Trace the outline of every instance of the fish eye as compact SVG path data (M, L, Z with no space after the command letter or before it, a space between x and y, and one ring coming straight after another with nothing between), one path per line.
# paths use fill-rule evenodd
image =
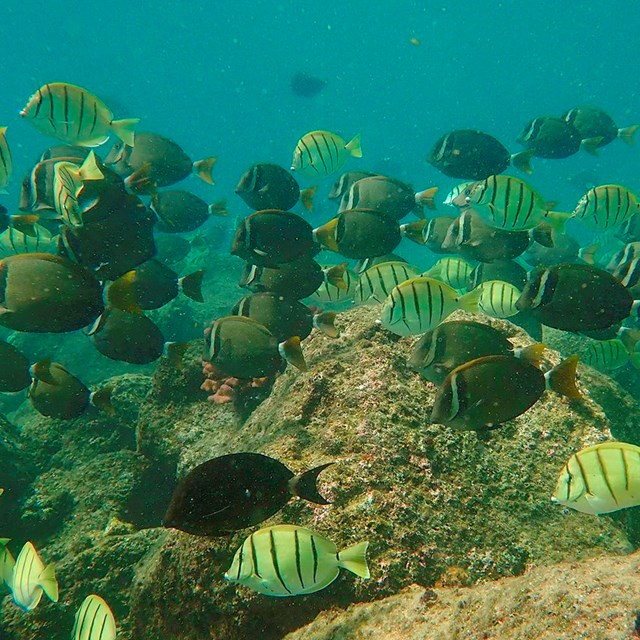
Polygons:
M467 204L471 202L471 198L470 195L466 195L465 197L465 201Z
M569 515L571 511L569 508L566 507L562 509L561 513L563 516L567 516Z

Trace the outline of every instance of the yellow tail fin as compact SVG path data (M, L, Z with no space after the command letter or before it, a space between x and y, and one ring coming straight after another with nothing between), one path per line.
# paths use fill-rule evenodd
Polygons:
M130 147L134 147L135 137L135 128L141 120L137 118L130 119L113 120L110 124L111 128L114 134Z
M369 542L360 542L343 550L338 553L338 566L347 570L364 579L370 579L370 572L367 563L366 554Z
M358 158L360 158L363 156L361 148L361 143L360 134L357 134L352 140L345 145L345 149L349 151L351 156Z

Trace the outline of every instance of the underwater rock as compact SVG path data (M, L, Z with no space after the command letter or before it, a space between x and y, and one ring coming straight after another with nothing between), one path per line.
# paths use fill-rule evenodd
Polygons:
M470 588L425 588L413 586L397 595L372 603L353 605L343 612L324 611L310 624L285 636L285 640L328 640L364 638L385 638L389 640L450 640L454 638L505 640L608 640L637 637L639 615L637 595L640 591L640 553L628 556L596 558L577 563L563 563L550 567L535 568L523 576L498 580Z

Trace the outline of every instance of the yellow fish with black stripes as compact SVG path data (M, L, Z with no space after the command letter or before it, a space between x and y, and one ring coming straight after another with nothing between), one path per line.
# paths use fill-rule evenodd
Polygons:
M107 141L112 133L129 145L134 146L134 131L140 119L130 119L114 120L112 111L97 97L79 86L62 82L44 84L30 98L20 114L24 118L43 134L54 137L69 144L91 147L100 145Z
M640 505L640 447L625 442L606 442L587 447L572 455L568 460L560 473L555 490L552 496L552 501L581 512L594 515L607 513L634 506Z
M369 268L362 273L356 288L354 300L356 304L370 304L383 303L397 285L411 278L421 275L418 269L405 262L393 261L377 264Z
M589 228L600 231L605 231L611 228L618 227L627 221L634 215L640 212L640 202L636 194L623 186L610 184L593 187L579 201L571 217L579 220Z
M339 552L333 542L308 529L293 525L282 524L263 528L250 535L236 552L231 566L224 576L226 580L238 583L265 595L281 597L314 593L326 587L336 579L342 567L364 579L368 579L370 574L366 558L368 542L360 542Z
M359 133L347 144L343 138L332 132L319 130L306 133L298 142L294 150L291 169L309 178L321 178L338 172L344 165L350 156L361 158L362 153Z
M12 157L6 138L7 127L0 127L0 193L6 193L6 189L12 172Z
M116 625L114 615L105 600L96 594L92 594L87 596L78 610L75 615L75 620L71 635L72 640L115 640L116 636Z
M58 602L58 588L53 565L45 566L31 542L26 542L16 560L11 574L7 583L12 592L13 599L16 604L27 611L34 609L39 603L44 592L52 602Z
M521 291L517 287L510 283L498 280L489 280L481 283L478 287L480 292L479 309L491 317L504 319L515 315L520 312L516 307L516 303L521 295Z

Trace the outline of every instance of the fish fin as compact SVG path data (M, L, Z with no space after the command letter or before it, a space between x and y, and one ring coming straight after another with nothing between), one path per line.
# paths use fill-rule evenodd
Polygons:
M335 231L338 220L337 216L319 227L313 230L314 236L318 241L322 245L329 250L335 252L339 252L338 246L335 239Z
M367 564L366 555L369 542L360 542L341 551L337 554L338 560L338 566L347 570L364 579L368 579L371 575Z
M204 270L199 270L182 277L177 280L182 291L186 296L195 301L200 303L204 302L201 289L203 277L205 272Z
M536 367L539 367L541 363L541 359L546 347L543 343L538 342L528 346L514 350L514 356L519 358L531 364Z
M116 411L111 402L112 387L106 386L90 394L90 403L96 408L109 416L115 416Z
M141 120L138 118L132 118L130 119L111 120L110 126L114 134L119 138L127 145L131 147L135 147L135 129Z
M347 290L348 286L344 279L344 275L347 267L347 262L342 263L323 270L325 282L343 290Z
M300 192L299 200L306 211L312 211L313 205L313 200L318 188L317 184L313 186L308 188L301 191Z
M425 206L429 209L434 210L436 209L435 196L439 188L440 187L433 187L422 191L415 194L415 200L416 204Z
M429 223L425 218L421 220L400 225L401 236L406 238L420 245L425 245L423 234L424 227Z
M340 334L339 330L333 324L338 313L331 311L328 312L318 313L313 316L313 326L326 335L333 338L338 338Z
M617 136L626 143L630 145L633 144L634 140L633 137L640 125L632 125L625 128L618 129Z
M534 228L530 230L529 234L531 239L541 245L548 248L554 248L553 233L553 229L552 225L546 222L541 222Z
M581 140L580 148L590 154L596 156L598 155L598 149L604 140L605 139L601 136Z
M218 158L212 156L207 158L194 162L192 166L193 173L206 183L213 186L215 183L212 176L212 170Z
M319 492L316 485L318 475L326 468L335 463L331 462L316 467L292 478L289 482L289 487L292 494L313 503L323 505L331 504Z
M10 226L21 232L26 236L33 237L38 237L38 232L35 227L40 217L36 214L24 214L22 215L16 215L10 216Z
M529 175L533 173L533 170L530 162L533 155L533 150L526 150L521 152L511 155L510 159L513 166L520 171Z
M109 305L130 313L141 314L142 310L137 301L135 293L134 283L136 275L135 269L122 275L108 286L106 293L107 301Z
M361 148L361 139L360 134L356 134L345 146L345 150L349 151L350 155L357 158L361 158L363 156Z
M38 361L31 365L30 369L30 373L32 377L45 383L54 386L58 386L58 382L53 377L50 370L52 361L49 357Z
M558 234L563 234L565 225L567 221L572 217L572 214L570 213L547 210L547 212L544 219L545 223L549 224L553 231Z
M458 307L463 310L469 312L478 312L479 308L479 304L482 293L482 287L480 286L458 298Z
M278 345L279 352L283 359L303 372L308 370L301 347L299 336L293 336Z
M95 152L92 150L87 156L80 167L79 172L79 177L82 182L100 180L104 179L104 175L98 166ZM76 196L81 190L83 185L80 183Z
M228 216L228 211L226 207L226 203L227 203L226 199L222 199L213 203L208 206L208 211L209 215L220 216Z
M547 389L552 390L571 399L578 400L583 399L576 385L576 371L579 360L578 356L574 355L564 360L544 374Z
M127 177L124 181L126 188L133 193L153 194L156 190L156 183L150 179L151 163L146 161L142 166Z
M50 600L54 602L58 601L59 594L58 589L58 584L56 579L54 565L49 563L38 577L38 584Z
M592 265L596 264L595 256L596 252L600 249L600 244L596 243L580 249L578 253L579 257L587 264Z
M166 342L164 348L164 355L172 366L173 366L177 369L181 369L184 367L183 358L188 348L189 344L188 342Z

